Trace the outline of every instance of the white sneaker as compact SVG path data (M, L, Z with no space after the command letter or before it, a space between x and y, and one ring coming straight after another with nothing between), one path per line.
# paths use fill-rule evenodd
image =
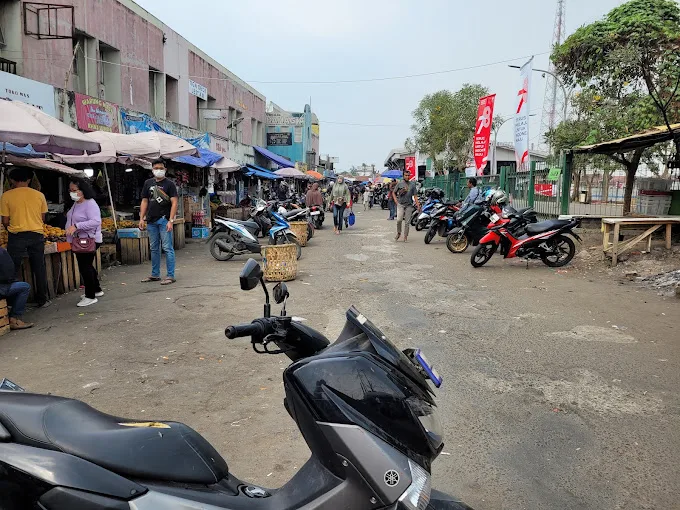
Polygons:
M102 291L100 291L95 293L95 297L102 297L104 296L104 292ZM84 295L83 293L81 296L81 299L86 297L85 293Z
M84 307L92 305L98 302L97 298L92 299L85 297L81 299L81 301L76 305L79 307Z

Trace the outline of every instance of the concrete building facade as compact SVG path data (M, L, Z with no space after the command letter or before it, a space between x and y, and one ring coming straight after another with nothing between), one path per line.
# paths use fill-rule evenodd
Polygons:
M319 145L320 133L318 117L312 111L310 105L305 105L303 112L292 112L284 109L274 103L270 102L267 107L266 118L266 144L267 149L294 162L306 166L308 170L316 169L319 165Z
M0 3L0 71L37 81L54 87L56 91L56 114L64 121L72 121L75 114L78 127L83 129L80 112L96 109L112 112L119 108L132 114L145 114L177 130L191 133L210 132L222 142L211 143L211 147L220 146L223 154L242 163L253 162L252 145L265 145L265 97L159 20L131 0L60 0L58 7L46 0L25 1L6 0ZM119 130L125 132L125 123L120 123ZM99 100L99 104L82 96Z

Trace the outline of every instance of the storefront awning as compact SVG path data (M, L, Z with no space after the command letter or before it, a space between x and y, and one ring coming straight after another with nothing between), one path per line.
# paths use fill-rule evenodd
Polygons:
M254 150L271 161L283 168L294 168L295 164L289 160L266 149L258 146L253 146Z
M190 165L202 168L210 167L222 159L223 159L223 156L203 148L198 148L198 154L195 156L182 156L171 159L173 161Z
M670 125L671 129L670 131L667 126L660 126L623 138L592 145L576 147L573 152L577 153L604 154L611 154L628 152L636 149L650 147L656 144L680 138L680 123Z
M247 176L255 176L260 178L271 179L278 179L279 177L275 174L261 167L254 165L248 164L242 169Z
M83 171L75 169L69 167L53 161L45 159L29 158L22 158L11 155L6 155L6 161L15 166L28 167L34 169L53 171L66 175L69 175L81 177L85 177L85 173Z

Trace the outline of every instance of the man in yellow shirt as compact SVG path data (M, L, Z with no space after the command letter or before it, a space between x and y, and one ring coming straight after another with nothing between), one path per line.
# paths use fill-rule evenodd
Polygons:
M23 258L27 253L36 284L35 293L36 300L39 307L49 306L50 302L47 298L47 288L46 271L44 257L44 247L45 243L43 231L44 219L48 209L46 199L42 193L29 187L29 183L34 174L29 168L17 167L10 172L9 179L14 188L4 193L0 199L0 214L3 224L8 232L8 245L7 250L13 261L18 274Z

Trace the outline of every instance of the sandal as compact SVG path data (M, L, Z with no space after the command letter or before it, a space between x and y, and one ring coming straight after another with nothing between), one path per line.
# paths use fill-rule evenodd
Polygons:
M141 280L142 283L155 282L161 281L161 279L160 277L156 277L150 276L151 277L147 277Z
M168 285L172 284L176 282L176 279L168 277L161 282L161 285L165 286Z

